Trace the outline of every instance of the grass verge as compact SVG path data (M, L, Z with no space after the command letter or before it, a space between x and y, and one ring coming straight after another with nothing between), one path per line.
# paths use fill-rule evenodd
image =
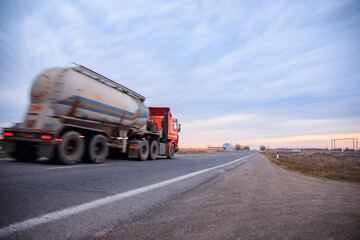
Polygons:
M0 158L10 158L10 155L6 154L8 153L2 152L0 150Z
M179 148L179 151L177 153L178 155L193 154L208 154L220 152L214 149L210 149L194 148Z
M262 153L273 163L289 170L299 172L307 175L319 177L336 180L340 180L360 183L360 152L342 152L320 151L303 151L299 153L283 151L279 152L279 159L276 158L276 151L267 151Z

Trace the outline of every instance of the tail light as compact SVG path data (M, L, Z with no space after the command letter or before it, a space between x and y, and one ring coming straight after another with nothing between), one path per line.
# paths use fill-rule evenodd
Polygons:
M15 134L9 132L5 132L4 134L3 132L3 136L10 137L11 137Z
M49 135L41 135L41 139L47 140L51 140L53 138Z

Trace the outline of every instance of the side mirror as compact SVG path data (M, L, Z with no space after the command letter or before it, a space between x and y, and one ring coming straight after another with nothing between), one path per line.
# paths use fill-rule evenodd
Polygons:
M182 131L181 130L181 124L178 124L178 132Z

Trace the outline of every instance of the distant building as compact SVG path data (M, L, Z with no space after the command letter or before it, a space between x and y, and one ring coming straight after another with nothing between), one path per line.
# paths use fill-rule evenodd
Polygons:
M222 147L227 151L234 151L235 149L234 145L233 145L229 143L225 143Z

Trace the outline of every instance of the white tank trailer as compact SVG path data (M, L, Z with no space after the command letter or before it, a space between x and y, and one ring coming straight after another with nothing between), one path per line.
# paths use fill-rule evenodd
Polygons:
M161 133L156 129L147 129L149 113L149 109L144 103L145 97L83 66L75 64L75 67L67 68L51 68L46 70L35 79L31 92L31 103L23 122L5 130L13 138L7 138L5 132L4 150L20 161L32 161L40 157L46 157L55 159L64 164L75 164L83 159L89 162L98 163L103 162L109 154L109 147L116 149L120 152L127 153L129 157L135 156L143 160L150 157L155 158L154 154L142 153L141 149L149 152L149 147L144 149L143 144L148 145L153 142L160 144ZM128 149L140 149L135 154ZM155 150L159 150L159 144Z

